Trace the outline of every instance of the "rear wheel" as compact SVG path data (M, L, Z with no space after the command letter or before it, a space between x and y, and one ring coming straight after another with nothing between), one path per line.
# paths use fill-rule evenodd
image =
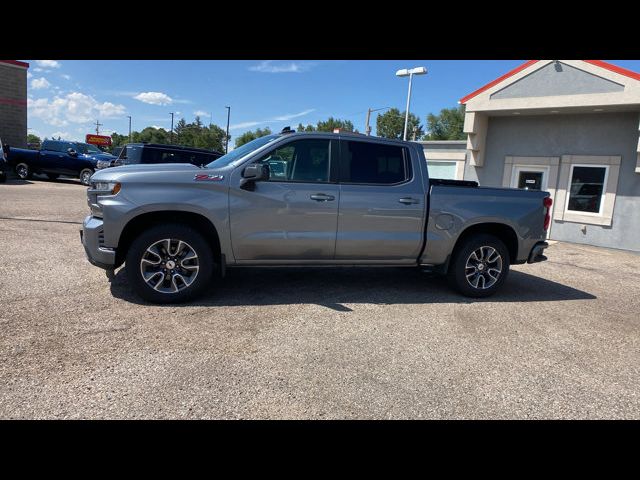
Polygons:
M448 278L450 285L466 296L479 298L493 295L502 285L506 279L510 265L509 253L503 242L495 236L486 234L479 234L467 238L457 248L449 267Z
M154 227L146 231L133 241L126 256L126 270L129 281L134 289L143 299L155 303L175 303L187 301L202 293L212 278L214 261L211 247L200 233L188 226L176 224L167 224Z
M80 180L83 185L88 186L90 185L90 179L94 172L92 169L86 168L88 169L84 169L80 172L79 177Z
M18 177L23 180L30 179L32 176L32 172L29 166L25 163L20 163L15 167L15 171Z

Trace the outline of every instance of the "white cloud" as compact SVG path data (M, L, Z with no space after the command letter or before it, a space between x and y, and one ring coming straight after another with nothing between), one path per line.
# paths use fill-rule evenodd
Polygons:
M231 125L229 126L229 130L239 129L244 128L248 128L265 123L267 122L265 121L248 121L250 122L245 122Z
M287 114L274 117L265 120L257 121L251 121L230 125L229 129L232 130L237 129L250 128L255 126L272 122L278 122L287 121L295 118L302 117L311 113L317 109L308 109L301 112L293 114Z
M152 128L159 129L163 129L167 131L170 131L170 127L165 127L156 125L152 125Z
M53 60L36 60L36 64L40 67L45 68L60 68L61 66L60 62Z
M198 110L193 112L195 116L204 117L209 117L210 115L210 113L208 113L202 110Z
M33 71L38 72L42 72L45 70L41 68L36 68L38 67L34 68L33 67Z
M314 109L308 109L301 112L294 114L287 114L273 118L274 121L287 121L296 118L304 116L316 110Z
M66 80L70 80L71 78L71 76L67 74L61 74L61 77Z
M43 77L31 80L31 88L35 90L48 88L51 84Z
M249 70L263 73L300 73L308 70L316 64L313 62L293 62L285 64L273 64L273 61L263 61L256 65L249 67Z
M117 105L110 102L99 102L92 97L83 93L77 92L73 92L62 96L55 96L51 101L47 98L33 99L28 97L28 112L30 116L41 119L46 123L50 125L62 127L69 125L69 123L87 123L95 120L99 118L110 118L120 116L126 112L124 105Z
M31 72L27 72L27 79L29 79L33 77L33 74Z
M132 97L135 99L145 103L157 105L169 105L173 103L173 99L164 93L158 92L142 92Z

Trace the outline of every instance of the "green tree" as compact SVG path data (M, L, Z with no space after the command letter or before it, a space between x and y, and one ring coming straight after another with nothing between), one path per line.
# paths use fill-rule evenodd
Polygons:
M28 134L27 137L27 143L30 144L41 144L41 138L34 134Z
M248 131L237 137L235 141L235 147L237 148L251 141L266 135L270 135L272 133L271 128L267 127L263 129L258 128L254 131Z
M442 109L438 115L429 114L427 118L427 134L424 138L427 140L464 140L466 137L463 131L465 112L465 106L461 105L456 108Z
M320 121L317 123L316 130L323 132L333 132L334 129L339 128L348 131L353 131L354 127L352 122L348 120L341 120L330 117L325 121Z
M382 114L378 114L376 120L376 136L395 139L402 139L404 131L405 112L401 112L396 108L392 108ZM415 139L419 139L424 135L423 127L420 123L419 118L412 113L409 113L407 133L407 139L411 140L415 135Z

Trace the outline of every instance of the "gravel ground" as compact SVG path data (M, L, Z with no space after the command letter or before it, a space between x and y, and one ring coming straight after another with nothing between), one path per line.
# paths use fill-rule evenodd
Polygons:
M473 302L450 291L442 280L408 269L344 268L235 269L203 298L186 306L148 306L131 293L121 269L111 285L103 272L87 263L77 230L87 210L84 187L71 180L61 182L12 180L0 186L0 418L363 418L483 419L488 418L640 418L640 256L632 253L558 242L548 249L549 262L514 267L503 291L490 299Z

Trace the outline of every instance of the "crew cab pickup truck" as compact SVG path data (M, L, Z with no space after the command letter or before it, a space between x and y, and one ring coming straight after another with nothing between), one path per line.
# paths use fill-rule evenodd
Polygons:
M115 156L103 152L97 147L86 143L51 140L44 140L40 150L31 150L11 147L9 151L8 162L14 169L20 179L29 179L34 174L45 174L51 179L56 179L61 175L78 177L83 185L89 185L89 179L96 169L96 165L99 160L116 160Z
M478 298L494 294L505 281L510 265L543 261L551 202L548 192L478 187L475 182L429 179L427 162L420 144L344 133L280 133L251 141L201 168L190 164L130 165L101 170L92 177L87 199L91 213L86 217L80 235L90 263L107 270L107 276L113 278L114 269L125 263L128 282L141 298L160 304L189 300L202 293L214 275L223 275L227 267L305 265L310 266L347 265L421 268L446 275L451 285L464 295Z

